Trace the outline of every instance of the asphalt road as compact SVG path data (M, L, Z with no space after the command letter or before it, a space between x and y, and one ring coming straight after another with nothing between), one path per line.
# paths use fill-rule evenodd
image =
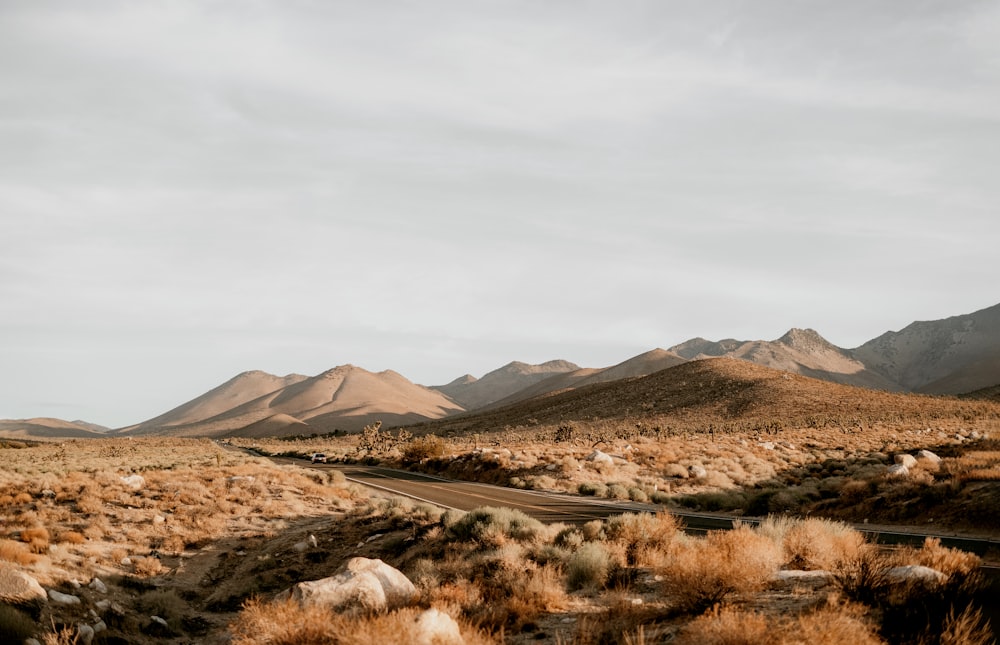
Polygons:
M665 509L659 505L609 500L565 494L521 490L480 483L451 480L429 475L375 466L325 464L316 464L312 467L338 469L351 481L386 492L432 503L441 507L468 510L483 506L503 506L518 509L543 522L562 522L568 524L582 524L589 521L627 512L657 512ZM926 537L938 537L943 545L984 555L989 551L1000 551L1000 538L977 538L927 532L901 527L881 527L859 524L853 528L884 544L922 544ZM671 513L680 519L688 532L701 533L706 531L731 529L735 520L756 524L759 518L736 518L725 514L695 513L670 509Z

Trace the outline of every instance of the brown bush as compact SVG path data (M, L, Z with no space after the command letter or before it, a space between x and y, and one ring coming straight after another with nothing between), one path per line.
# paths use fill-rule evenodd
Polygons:
M752 591L760 588L773 577L782 561L782 549L770 539L743 525L729 531L710 532L702 539L691 539L677 543L663 572L667 592L679 611L698 613L719 602L731 593Z
M245 604L237 620L228 627L233 635L232 645L368 645L374 643L404 643L417 642L420 636L416 629L416 619L422 610L415 608L409 608L382 615L354 617L336 613L321 607L303 607L294 601L265 604L256 599ZM463 642L467 645L497 645L500 641L458 619Z
M21 542L5 539L0 539L0 560L3 560L23 565L30 565L39 560L39 558L31 552L29 546Z
M694 620L682 630L676 642L680 645L797 645L804 643L811 645L878 645L883 642L872 632L871 626L860 617L859 610L852 606L828 607L793 618L777 617L768 618L755 612L729 607L716 606L712 611Z

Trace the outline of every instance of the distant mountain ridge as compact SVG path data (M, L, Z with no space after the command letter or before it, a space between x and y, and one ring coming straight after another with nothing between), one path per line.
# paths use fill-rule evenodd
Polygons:
M374 373L352 365L341 365L312 377L297 375L278 377L261 372L246 372L205 394L175 409L179 414L168 413L122 430L126 434L167 434L177 436L215 436L238 435L253 436L322 433L336 431L356 432L373 421L383 421L387 426L418 423L464 410L441 393L413 383L391 370ZM251 386L250 392L241 394L235 391L241 382ZM271 384L287 382L285 386L271 389ZM258 396L249 396L261 390L268 390ZM202 411L199 418L194 411Z
M471 411L493 409L620 380L641 378L688 362L725 357L835 383L885 391L948 394L976 393L972 397L996 399L1000 380L1000 304L978 311L941 320L915 322L898 331L887 332L853 349L838 348L812 329L794 328L772 341L693 338L664 350L658 347L606 368L585 368L561 359L535 365L514 361L478 378L466 374L445 385L427 387L415 384L392 370L374 373L346 364L312 377L296 374L277 376L256 370L242 373L211 390L152 419L115 431L84 422L53 419L0 420L0 432L6 436L37 437L98 437L116 433L194 436L308 434L336 430L355 431L378 419L387 427L419 423Z

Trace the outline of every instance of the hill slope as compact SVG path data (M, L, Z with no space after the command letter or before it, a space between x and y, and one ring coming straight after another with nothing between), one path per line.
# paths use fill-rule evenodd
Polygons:
M941 394L951 394L971 391L1000 383L1000 304L972 313L935 321L914 322L898 332L887 332L851 351L852 355L874 371L895 382L907 390Z
M793 328L780 338L773 341L740 341L728 339L716 343L697 338L673 347L669 351L688 359L729 356L768 367L839 383L892 391L905 389L894 381L880 373L872 371L860 360L847 351L830 343L814 330Z
M555 360L536 365L515 361L488 373L479 379L466 375L448 384L440 386L432 386L433 389L441 392L468 410L484 407L533 385L553 375L572 372L580 369L578 365L562 360Z
M307 379L307 376L292 374L281 377L261 371L254 370L241 373L222 384L195 398L158 416L135 425L124 428L120 431L139 433L144 433L174 426L184 426L203 421L224 413L240 405Z
M922 424L941 415L984 415L1000 419L1000 404L878 391L835 383L786 372L731 358L713 358L692 361L643 377L587 386L513 404L505 407L438 421L421 426L421 432L477 432L497 428L578 422L586 424L618 419L630 424L638 421L670 427L707 429L711 425L717 427L766 428L779 421L784 427L830 426L849 430L873 424L909 422Z
M313 377L305 377L287 386L242 403L211 417L187 424L156 427L142 427L131 431L144 434L168 434L178 436L222 436L245 429L253 424L259 424L245 432L259 433L268 428L279 428L282 434L301 434L308 431L295 422L306 422L310 432L355 431L376 420L381 420L388 426L421 422L461 411L460 407L440 393L413 383L393 371L373 373L351 365L343 365ZM272 423L261 423L270 418Z
M103 427L79 421L68 421L52 418L32 418L17 420L0 420L0 435L10 438L30 438L47 439L70 438L97 438L107 436L105 432L93 429Z

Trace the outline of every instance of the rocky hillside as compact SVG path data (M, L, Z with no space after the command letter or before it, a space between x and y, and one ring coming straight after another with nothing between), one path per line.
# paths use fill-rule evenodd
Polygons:
M465 375L445 385L432 387L453 400L466 409L482 408L512 395L554 375L574 372L580 369L578 365L562 360L555 360L536 365L532 365L516 361L492 371L478 379L470 375Z
M940 394L955 394L1000 384L1000 304L973 313L935 321L915 322L897 332L888 332L850 351L852 355L870 370L897 384L904 390Z

